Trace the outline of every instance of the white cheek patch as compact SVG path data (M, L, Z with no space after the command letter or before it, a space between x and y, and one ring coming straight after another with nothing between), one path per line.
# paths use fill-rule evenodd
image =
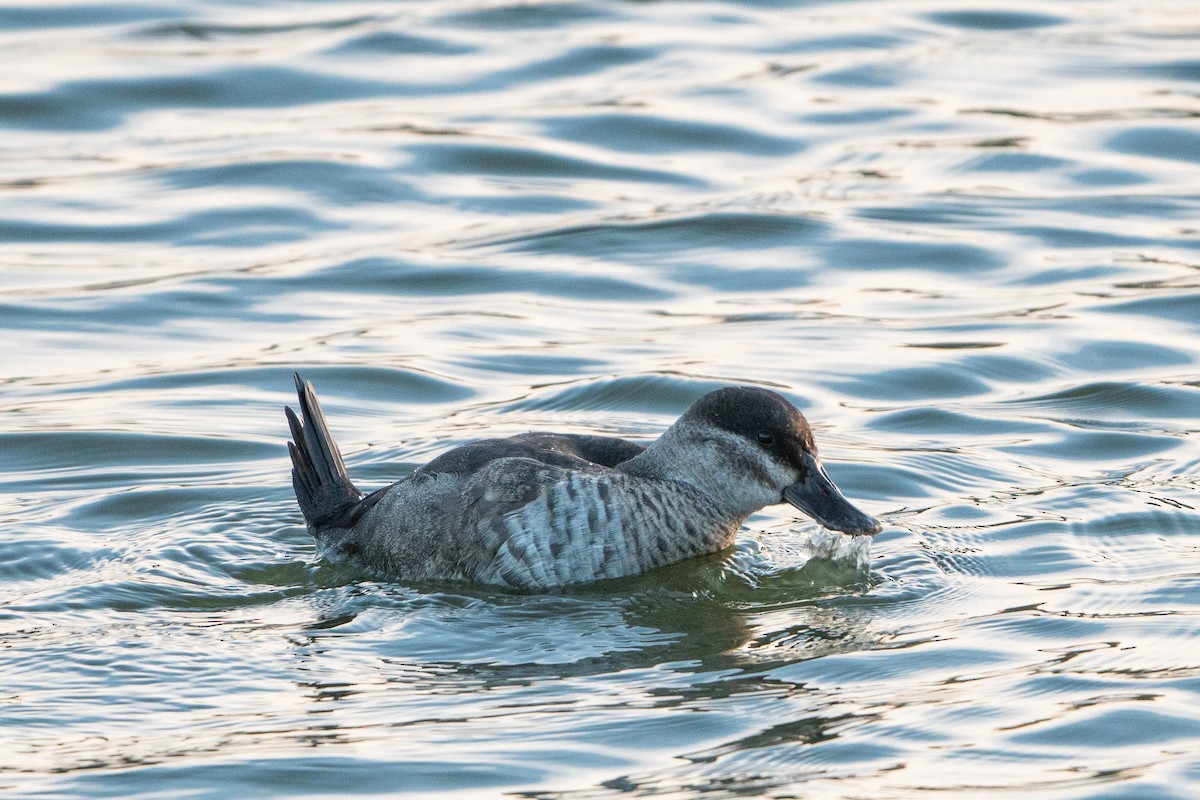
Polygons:
M711 465L712 482L719 485L722 493L738 507L762 506L782 503L782 489L797 480L797 470L780 462L760 445L723 429L706 427L703 438L705 462Z

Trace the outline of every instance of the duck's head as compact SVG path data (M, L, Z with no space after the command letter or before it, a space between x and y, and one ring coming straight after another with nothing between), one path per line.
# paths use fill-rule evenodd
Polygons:
M672 428L679 438L703 449L705 462L711 464L711 470L693 463L692 468L708 474L710 487L753 512L766 505L787 502L804 512L825 527L854 535L872 535L882 530L879 521L855 507L841 493L822 467L811 428L802 414L783 396L765 389L743 386L723 388L706 394L696 401ZM722 479L727 485L717 488Z

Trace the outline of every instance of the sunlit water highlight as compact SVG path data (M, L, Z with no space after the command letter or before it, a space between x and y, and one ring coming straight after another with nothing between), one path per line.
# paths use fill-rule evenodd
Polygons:
M0 6L0 520L0 793L23 797L456 796L473 797L837 797L1192 798L1200 794L1200 190L1200 16L1192 2L515 3L444 0L406 3L36 3ZM783 390L813 421L833 478L886 528L872 543L828 534L778 507L756 516L733 551L635 578L546 596L383 582L318 562L290 493L282 413L295 367L316 383L358 484L375 488L466 439L542 428L651 438L702 392L736 381Z

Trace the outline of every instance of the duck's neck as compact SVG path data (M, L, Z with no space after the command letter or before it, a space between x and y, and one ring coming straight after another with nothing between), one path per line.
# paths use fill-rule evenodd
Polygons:
M722 519L740 525L749 515L778 500L763 490L751 476L742 474L729 451L724 432L713 429L672 426L640 454L618 466L618 470L639 478L682 484L699 493Z

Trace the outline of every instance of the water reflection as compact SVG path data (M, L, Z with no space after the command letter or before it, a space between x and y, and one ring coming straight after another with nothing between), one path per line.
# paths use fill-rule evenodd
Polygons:
M768 578L792 586L774 602L758 597L715 556L704 563L679 565L666 571L661 582L643 576L555 596L482 592L435 593L384 586L364 590L360 583L339 591L335 603L317 609L318 619L288 637L292 644L298 695L307 698L311 710L295 721L297 737L314 746L374 743L396 736L438 740L437 761L454 764L483 727L503 726L524 731L521 748L565 746L564 735L589 741L600 751L628 746L631 738L658 752L665 745L695 751L691 762L712 761L727 753L789 741L822 740L826 725L811 710L824 704L810 689L772 677L772 669L783 664L872 647L881 636L871 631L867 614L823 602L848 588L827 582L834 576L863 578L856 566L814 561L803 568ZM506 747L494 754L511 767L522 760L517 751ZM807 597L794 588L802 582L823 587ZM766 717L746 713L748 704L772 709ZM575 716L585 707L590 721L581 728ZM574 768L565 751L559 769ZM790 720L793 709L803 709L804 719ZM447 784L465 787L461 775ZM586 699L577 690L590 685ZM446 706L462 709L447 716Z

